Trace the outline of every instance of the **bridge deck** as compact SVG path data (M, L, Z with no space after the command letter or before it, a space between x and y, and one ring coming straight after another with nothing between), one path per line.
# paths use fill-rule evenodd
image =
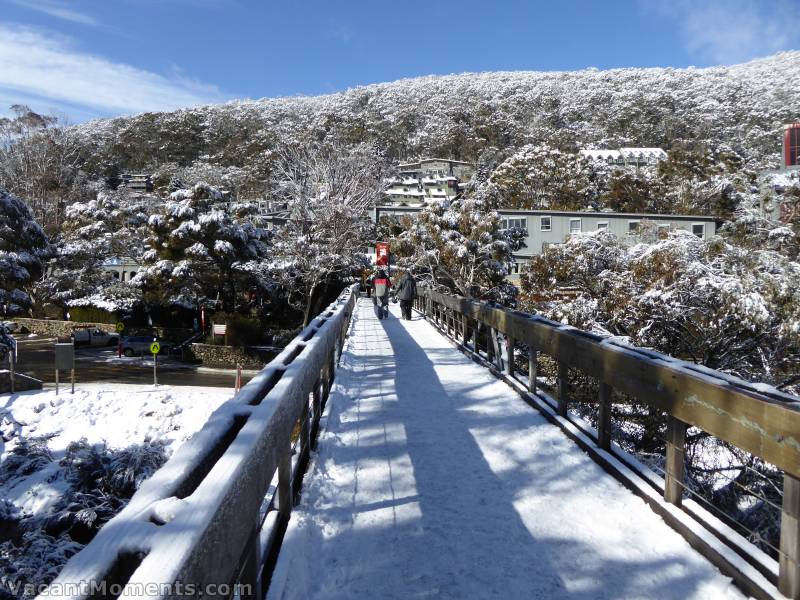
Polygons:
M360 300L328 407L329 413L299 506L293 514L270 591L271 598L666 598L742 598L737 589L643 503L614 480L504 384L458 352L418 314L412 322L398 320L396 306L389 320L377 320L370 300Z

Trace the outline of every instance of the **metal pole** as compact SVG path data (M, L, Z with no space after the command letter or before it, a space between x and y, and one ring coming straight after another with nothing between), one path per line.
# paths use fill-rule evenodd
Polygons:
M55 377L56 391L56 395L60 394L59 393L59 373L58 369L55 369Z
M153 366L154 386L158 387L157 386L157 373L156 369L157 359L157 354L153 352Z
M71 370L71 393L74 394L75 388L75 370L73 367Z
M9 352L10 374L10 378L11 394L15 393L15 349L11 349Z

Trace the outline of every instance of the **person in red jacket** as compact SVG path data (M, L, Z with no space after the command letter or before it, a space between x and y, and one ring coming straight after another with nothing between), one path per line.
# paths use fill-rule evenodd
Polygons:
M391 283L388 277L383 269L379 269L372 280L373 295L378 311L378 319L388 317L389 311L388 307L389 301L389 294Z

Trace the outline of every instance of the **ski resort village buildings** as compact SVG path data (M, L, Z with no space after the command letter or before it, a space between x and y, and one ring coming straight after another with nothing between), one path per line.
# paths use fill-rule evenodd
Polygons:
M512 274L518 274L520 269L532 256L540 254L549 246L563 243L570 235L607 229L622 240L634 244L649 236L656 238L672 230L686 230L704 239L708 239L715 235L720 221L716 217L695 215L673 215L588 211L581 212L536 210L502 209L498 211L503 228L519 228L525 232L524 245L514 256L515 261L511 268ZM371 216L376 223L383 219L400 221L405 217L415 218L421 207L379 206L373 209Z
M641 166L654 165L666 159L668 154L661 148L636 148L627 147L616 149L586 150L580 150L581 155L588 160L604 162L609 165L622 166Z
M417 206L432 200L452 200L461 190L465 182L471 178L474 172L474 167L471 163L439 158L430 158L410 163L398 164L398 175L387 181L386 195L389 203L404 206Z

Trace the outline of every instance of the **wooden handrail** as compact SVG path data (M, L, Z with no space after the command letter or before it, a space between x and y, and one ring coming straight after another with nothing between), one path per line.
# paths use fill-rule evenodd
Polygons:
M303 462L311 450L358 295L358 284L349 288L305 328L286 348L232 398L213 413L206 424L170 458L168 462L140 487L127 506L101 529L96 537L68 562L42 597L81 600L92 597L168 598L189 595L216 598L230 597L237 584L240 597L259 598L264 595L269 572L267 557L274 556L294 503L296 486L302 475ZM299 421L300 435L296 443L291 438Z
M523 343L529 347L529 367L535 373L537 356L543 353L553 358L558 365L557 410L559 415L566 416L569 400L566 382L567 369L576 369L599 381L597 443L600 448L609 450L611 437L610 400L613 388L665 413L668 417L668 437L664 497L670 503L681 506L684 471L683 451L687 426L694 426L776 466L784 472L784 493L781 520L778 589L789 598L800 599L800 398L765 385L756 384L651 350L630 346L611 337L583 331L545 318L442 292L420 286L416 309L441 325L443 312L461 322L462 338L456 341L465 346L471 322L507 336L507 368L512 376L514 344ZM490 363L497 359L497 350L489 344L486 356ZM535 375L528 380L528 390L535 394L536 384ZM477 340L471 350L477 351Z

